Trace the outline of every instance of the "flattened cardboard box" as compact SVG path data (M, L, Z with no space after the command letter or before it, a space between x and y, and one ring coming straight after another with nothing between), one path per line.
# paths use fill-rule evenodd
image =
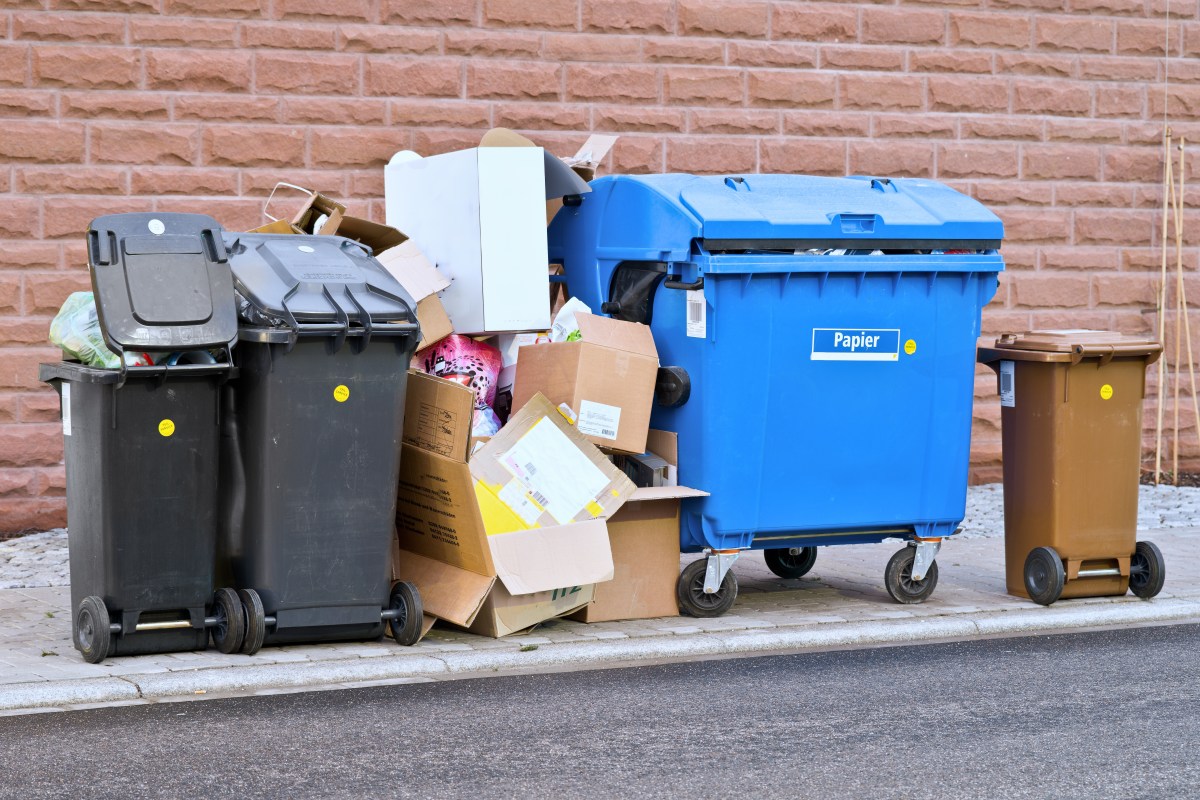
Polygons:
M445 388L428 384L437 378L422 376L406 399L406 423L397 506L397 544L393 560L394 578L415 582L429 614L484 635L502 636L577 610L591 601L592 584L612 578L612 562L605 520L594 509L611 514L634 491L631 483L605 460L603 456L579 436L543 396L524 409L468 463L464 452L470 425L454 430L442 455L410 442L430 442L437 438L419 431L407 417L418 418L420 405L440 405L444 410L471 408L472 390L444 380ZM559 525L547 511L528 523L500 497L497 469L515 481L504 465L514 452L534 459L523 464L555 471L534 448L545 436L547 423L568 440L575 452L565 469L586 471L579 459L604 473L604 485L593 500L595 507L580 510L577 521ZM530 490L510 489L503 497L521 507L533 501ZM550 448L551 456L563 457ZM534 440L524 440L533 431Z
M578 415L578 428L593 444L616 451L639 454L645 451L659 362L650 328L641 324L581 313L575 316L582 337L581 341L526 345L520 349L513 392L514 408L522 405L538 392L544 393L554 404L565 403Z
M637 489L629 500L608 522L614 565L614 580L596 585L594 600L590 605L571 615L572 619L589 623L614 620L653 618L679 615L675 589L680 570L679 545L680 502L684 498L706 496L707 492L680 486L663 486ZM651 430L648 439L649 451L661 457L674 467L677 461L677 439L674 433Z

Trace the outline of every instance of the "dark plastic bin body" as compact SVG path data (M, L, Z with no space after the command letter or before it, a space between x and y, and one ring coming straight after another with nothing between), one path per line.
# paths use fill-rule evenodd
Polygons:
M124 386L117 387L119 372L64 362L41 365L40 376L63 396L72 610L88 595L100 596L123 633L131 633L139 622L189 619L194 627L114 636L109 655L203 649L209 634L204 626L205 608L212 598L218 493L217 471L219 447L218 386L228 375L228 365L173 367L164 380L162 367L129 368Z
M336 350L336 336L300 336L289 352L284 330L244 329L237 350L239 375L234 392L236 439L227 426L225 443L241 452L226 463L241 463L230 472L224 499L232 513L226 545L236 585L259 591L267 614L277 619L265 642L272 643L375 638L384 632L379 612L388 606L391 540L393 536L407 370L419 334L374 335L364 348L360 337L351 336Z

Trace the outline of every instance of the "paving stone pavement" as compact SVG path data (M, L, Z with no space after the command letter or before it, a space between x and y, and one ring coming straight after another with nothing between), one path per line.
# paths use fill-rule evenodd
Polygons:
M741 590L732 612L713 620L678 617L592 624L556 620L528 634L495 640L438 627L411 649L386 641L265 648L252 657L209 651L110 658L98 665L84 664L70 642L69 587L51 586L0 589L0 714L111 703L189 699L226 693L262 693L436 679L501 671L599 667L656 660L839 646L868 645L1109 625L1124 625L1200 618L1200 527L1140 533L1160 545L1168 566L1164 592L1149 602L1132 597L1063 600L1047 609L1004 593L1003 539L996 535L949 539L939 555L939 585L930 600L920 605L896 605L883 589L883 569L898 543L823 548L812 572L800 580L782 580L768 571L760 553L744 554L734 567Z

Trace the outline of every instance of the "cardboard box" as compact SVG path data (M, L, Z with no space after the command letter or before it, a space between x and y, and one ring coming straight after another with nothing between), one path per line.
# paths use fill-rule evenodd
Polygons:
M410 375L397 507L397 535L393 561L393 578L412 581L420 590L426 613L483 635L503 636L578 610L592 600L593 584L612 578L612 561L605 519L633 493L633 485L567 424L543 396L535 399L515 415L509 425L468 460L469 420L444 432L436 453L423 447L439 437L418 431L420 418L438 420L437 408L461 418L473 404L473 392L460 385L427 376ZM596 481L601 485L574 515L570 515L581 484L593 489ZM538 473L549 473L549 486L537 483ZM556 514L568 520L562 525L546 509L557 507ZM560 488L568 497L555 496L556 482L568 484ZM590 469L600 473L600 479L585 476ZM545 508L537 508L536 496L546 501ZM569 449L560 449L564 438Z
M430 375L416 369L409 369L407 381L402 439L404 443L444 457L467 461L475 394L460 384Z
M479 148L422 158L408 151L397 153L385 168L386 217L388 224L404 230L453 282L442 294L442 301L458 333L474 335L549 328L549 287L545 219L547 198L589 191L588 185L559 160L510 131L498 130L487 133Z
M608 522L609 534L614 564L614 580L596 585L594 599L591 604L572 615L571 619L586 622L678 616L679 610L675 592L680 570L679 547L680 502L683 498L706 496L706 492L679 486L638 488L632 496ZM677 460L677 446L675 434L652 430L648 438L651 451L674 467Z
M650 329L645 325L582 313L575 316L583 339L579 341L522 346L517 366L513 395L514 408L523 405L537 392L543 393L555 404L566 403L578 416L577 428L593 443L604 448L627 453L645 452L659 362Z
M265 204L264 215L272 221L257 228L252 232L281 234L314 232L323 235L337 235L362 243L371 249L374 255L408 292L417 303L416 314L422 333L417 349L431 345L453 332L453 326L436 293L449 286L449 282L401 231L393 227L345 214L345 207L322 193L291 184L281 182L277 184ZM282 187L303 193L307 197L290 221L275 218L268 212L275 195Z
M270 222L251 231L261 233L333 234L343 219L346 207L324 194L294 184L278 182L264 204L264 214ZM270 211L276 195L282 189L293 190L306 196L299 208L293 215L290 222L272 215Z

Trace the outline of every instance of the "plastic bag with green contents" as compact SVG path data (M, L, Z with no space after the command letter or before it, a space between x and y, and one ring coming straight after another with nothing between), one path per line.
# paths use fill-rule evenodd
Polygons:
M116 369L120 364L120 358L106 347L98 319L93 292L75 292L69 296L51 323L49 337L51 342L61 348L67 356L72 357L89 366L112 369Z

